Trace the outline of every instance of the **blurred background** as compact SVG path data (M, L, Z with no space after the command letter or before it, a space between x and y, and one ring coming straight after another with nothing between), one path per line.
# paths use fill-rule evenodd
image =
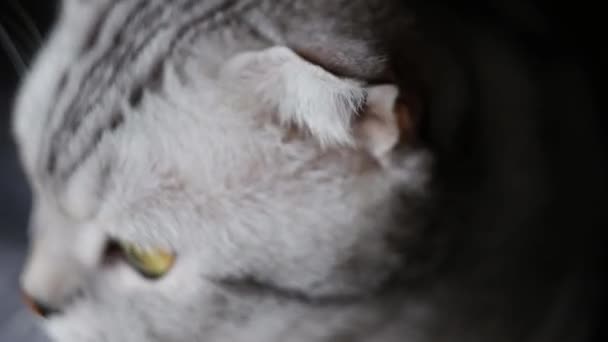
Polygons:
M21 303L18 288L18 277L27 247L26 232L27 220L30 202L29 193L18 163L13 142L9 133L10 114L14 96L21 76L46 35L56 12L57 1L47 0L0 0L0 342L24 342L45 341L36 329L32 319ZM553 37L562 41L568 48L567 54L579 60L593 77L596 85L594 89L596 98L602 99L603 91L601 84L603 80L600 65L605 55L600 54L606 42L600 25L603 21L599 5L595 5L590 1L566 2L532 1L541 9L550 24L555 29ZM603 329L598 329L598 341L608 341ZM515 22L527 20L516 13L511 13ZM490 1L480 2L470 1L471 6L498 2ZM605 105L598 101L598 105L604 109ZM604 114L602 121L607 122ZM521 38L525 39L525 31Z

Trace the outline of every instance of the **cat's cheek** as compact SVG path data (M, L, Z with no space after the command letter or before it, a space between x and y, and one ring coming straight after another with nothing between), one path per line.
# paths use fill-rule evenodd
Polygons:
M146 341L145 330L143 326L137 321L130 319L125 315L125 311L118 313L109 313L108 308L98 307L90 303L83 303L61 317L50 320L45 324L44 329L53 342L80 342L84 341L91 342L116 341Z
M186 255L178 253L172 268L161 278L155 281L147 281L149 285L154 287L160 293L168 295L180 299L185 299L187 304L189 299L201 294L200 290L204 285L205 280L201 273L201 266L196 257L192 255Z
M127 264L123 262L120 262L105 269L98 277L94 291L98 293L113 293L117 294L141 291L147 284L146 280L142 277L131 267Z
M67 312L61 316L59 316L48 321L44 322L43 328L52 341L61 342L68 342L85 341L96 342L101 340L104 335L104 328L100 325L98 320L91 314L90 310L86 310L83 306L78 309Z
M108 266L94 278L89 288L92 296L102 303L110 303L122 298L136 298L141 296L146 301L157 301L170 298L170 306L165 309L188 307L207 293L212 290L205 277L201 275L200 266L196 257L179 254L172 268L163 276L157 279L145 278L126 262L120 261Z
M200 266L197 257L178 254L171 268L163 275L155 279L147 278L138 272L123 259L105 267L94 282L96 292L105 293L105 292L126 295L130 293L135 293L148 292L152 293L157 292L163 294L180 294L176 297L189 297L197 294L204 280L200 270Z

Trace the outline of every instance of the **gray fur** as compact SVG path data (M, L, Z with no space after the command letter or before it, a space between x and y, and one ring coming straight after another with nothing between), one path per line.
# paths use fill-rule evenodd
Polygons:
M412 25L410 13L391 1L133 0L65 1L56 28L24 83L17 102L14 129L24 166L34 193L30 256L22 277L24 290L63 312L41 323L57 342L179 342L248 341L253 342L354 341L542 341L557 330L543 331L544 327L559 325L565 316L544 320L542 314L508 318L511 303L519 314L528 306L513 300L518 286L490 287L495 269L477 263L463 272L480 271L473 276L436 275L442 257L456 255L455 266L468 257L492 256L489 261L503 260L502 237L524 229L532 211L545 199L539 174L546 170L535 149L521 147L532 140L535 117L527 118L535 92L527 87L528 74L509 51L491 60L505 61L509 74L488 98L510 86L516 99L490 110L498 121L483 121L493 132L487 138L505 160L529 163L525 168L504 164L493 180L511 206L524 208L495 225L503 230L478 245L473 243L490 225L484 219L499 203L481 200L484 194L449 192L441 200L457 202L445 212L435 210L443 201L432 202L432 168L435 157L422 145L396 146L395 123L381 108L394 108L388 87L379 92L369 83L394 81L389 48L379 36L394 25ZM442 66L420 77L442 101L432 104L440 156L453 141L462 119L458 110L471 96L466 77L453 69L447 53L437 53L420 67ZM163 247L177 252L175 267L159 281L146 280L125 263L103 264L104 252L109 237L148 247ZM538 312L569 304L575 298L568 292L549 300ZM478 50L501 51L501 43L492 46L482 34L471 38ZM509 187L503 175L513 167L517 172L520 187ZM524 137L507 148L501 140L518 128ZM474 221L458 222L458 209L475 211ZM488 75L501 74L488 62L478 61ZM478 251L494 244L502 246L494 252ZM523 320L534 327L522 329ZM515 279L510 273L499 280ZM447 108L457 114L444 116Z
M90 2L67 1L54 33L22 91L14 127L35 192L31 255L22 281L26 292L65 313L44 323L51 336L60 341L328 341L346 338L396 340L400 338L389 323L393 316L421 315L426 305L415 304L407 309L380 304L391 299L372 299L406 259L389 244L389 229L405 224L403 238L419 229L416 212L397 208L400 194L391 189L403 181L412 189L403 206L423 195L428 163L425 151L412 152L404 162L407 177L392 177L357 148L335 145L328 139L322 148L313 137L300 136L281 143L291 130L284 126L293 105L298 122L325 130L343 123L337 121L357 114L359 102L329 104L317 97L297 104L291 101L256 110L258 94L272 103L280 98L278 80L256 95L253 87L282 68L272 64L250 84L220 69L249 68L225 61L241 53L286 44L306 48L311 35L326 47L329 30L345 43L344 55L363 54L369 41L365 36L340 38L339 21L328 21L325 27L294 21L299 33L277 26L277 17L304 11L286 2L269 7L248 1L150 1ZM146 281L126 265L101 266L107 236L147 246L162 246L178 252L178 262L168 275L157 282ZM358 92L356 82L325 76L326 70L309 69L323 79L327 90L344 86L346 99ZM307 15L328 14L329 6L316 3L306 7ZM309 121L324 106L336 110L323 117ZM277 62L292 60L290 53L277 50ZM287 98L300 98L313 78ZM264 113L275 109L281 112L280 120ZM352 331L351 321L358 321L362 331ZM348 128L337 136L329 130L326 135L346 138ZM377 330L363 335L364 325ZM342 12L356 5L343 3ZM305 69L308 62L293 60ZM380 62L379 56L366 57Z

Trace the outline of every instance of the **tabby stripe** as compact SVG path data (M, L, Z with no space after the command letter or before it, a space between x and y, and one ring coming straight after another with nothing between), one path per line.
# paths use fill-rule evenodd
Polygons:
M97 17L96 22L92 27L90 32L81 49L81 53L78 53L79 57L82 57L84 51L90 49L93 43L97 43L98 35L100 31L99 26L104 24L104 19L109 18L108 13L112 7L110 2L103 9L101 15ZM59 99L67 86L69 78L69 69L64 71L55 89L55 98ZM58 108L60 101L54 101L47 112L45 119L45 126L49 127L54 118L58 115L59 112ZM49 150L45 169L47 173L52 174L55 168L56 152L51 147Z
M125 36L131 33L132 30L139 29L141 26L136 26L139 22L137 14L144 15L148 13L142 10L148 9L149 1L143 0L137 3L132 9L124 21L126 27L122 30L117 30L113 38L113 46L109 49L96 60L82 79L78 92L65 112L64 125L59 127L58 131L66 131L66 122L69 131L73 133L77 131L82 120L85 119L93 106L90 104L86 109L78 108L84 106L84 101L88 101L94 96L92 90L97 90L98 93L104 90L102 86L110 84L102 81L107 63L113 59L111 55L120 52L120 48ZM128 49L128 44L124 44L125 49ZM83 93L90 95L85 97ZM99 31L104 32L104 30Z
M256 4L255 1L250 1L242 3L241 6L237 7L236 1L233 1L231 6L236 7L230 11L230 9L225 9L226 13L226 16L224 16L223 20L217 20L216 22L212 22L209 26L197 27L202 24L203 20L195 20L190 24L192 29L190 30L186 30L179 35L178 34L178 39L173 42L172 47L172 51L181 43L186 42L190 42L194 41L200 37L200 35L209 30L214 30L220 25L225 23L238 14L250 10L255 7Z
M103 27L104 29L109 18L109 13L113 7L109 4L102 10L101 15L97 16L95 24L94 23L92 27L85 42L81 48L79 55L81 57L86 54L91 50L93 46L96 46L98 42L102 32L104 32ZM124 22L130 22L129 18ZM135 12L134 10L130 15Z
M108 56L115 49L109 49L106 53L102 55L93 62L90 70L81 78L77 93L73 97L67 109L63 111L62 123L50 134L50 148L45 168L49 175L53 175L56 170L56 155L63 144L66 144L69 137L65 136L65 123L70 121L72 116L80 114L84 116L86 113L78 113L77 108L77 101L84 99L83 92L87 90L86 83L91 84L93 70L96 66L104 63ZM126 17L122 24L128 25L134 22L135 14L143 7L151 2L145 0L141 0L134 6ZM103 13L104 19L109 19L110 15L110 9L116 9L110 5ZM114 43L120 41L121 30L118 30L113 39ZM94 40L98 43L98 37L106 30L99 29L95 34L97 38ZM95 24L102 25L107 24L107 20L103 21L101 20ZM62 110L55 107L50 114ZM48 115L49 118L55 115Z
M64 181L76 172L80 166L84 164L87 159L92 155L100 143L104 135L112 132L119 128L124 122L124 114L119 111L115 111L110 117L110 119L101 127L94 131L87 145L81 151L79 155L66 170L62 170L58 177Z
M80 90L67 110L63 125L57 131L56 135L63 134L66 139L60 139L58 146L70 139L68 135L76 135L81 124L92 111L95 106L102 100L104 92L115 82L117 77L129 66L126 62L134 60L132 50L132 43L123 37L135 36L137 32L145 31L162 13L167 7L161 3L156 6L152 6L150 1L143 0L137 3L127 17L126 26L123 30L118 30L113 39L114 47L106 51L92 66L86 76L82 79L85 84L81 84ZM144 36L143 41L136 49L138 55L146 47L163 25L155 25L150 34ZM107 75L107 64L111 65L111 74ZM80 94L85 92L88 96L84 97ZM190 0L190 2L195 4L196 0Z
M180 26L174 38L170 41L169 48L157 59L162 61L173 52L177 44L191 31L196 31L197 25L200 25L216 16L219 13L228 12L230 8L235 5L239 1L232 1L212 8L184 23ZM136 61L153 39L157 37L164 27L169 26L162 21L150 34L145 37L135 50L130 50L127 55L123 54L118 61L119 66L113 69L114 72L109 80L110 83L115 82L120 70L127 67L132 63ZM89 142L77 158L63 169L60 173L60 179L64 180L70 177L89 156L94 150L101 140L103 133L108 128L101 126L95 133L88 135L92 137ZM148 82L153 79L158 79L158 69L163 67L161 62L158 67L152 68L150 72L142 77ZM89 105L86 110L76 114L83 115L90 112L94 107L94 105ZM182 9L186 9L193 5L198 3L198 1L188 1ZM77 134L78 128L70 130L73 135ZM240 8L242 9L250 8L251 5ZM204 29L209 30L209 26ZM148 25L143 24L144 28Z

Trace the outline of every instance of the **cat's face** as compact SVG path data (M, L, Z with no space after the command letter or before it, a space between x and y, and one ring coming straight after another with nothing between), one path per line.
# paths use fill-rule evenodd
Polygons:
M399 246L416 237L420 230L419 204L424 200L429 157L421 151L394 152L400 137L394 87L370 87L352 80L340 79L303 60L286 48L265 49L258 52L236 54L211 73L205 59L192 56L174 60L167 58L161 65L140 61L138 67L155 76L145 85L138 84L138 74L118 76L116 84L95 87L86 79L96 77L89 69L95 62L87 56L78 56L79 40L63 31L74 26L60 26L22 88L15 116L15 133L34 195L30 255L22 277L24 293L55 312L40 321L52 337L61 342L82 341L324 341L359 327L348 322L357 321L364 325L386 317L370 314L378 303L368 298L409 261ZM151 252L140 264L129 251L130 245ZM100 75L110 74L118 67L110 64L98 68ZM142 268L157 266L154 279L143 275Z

